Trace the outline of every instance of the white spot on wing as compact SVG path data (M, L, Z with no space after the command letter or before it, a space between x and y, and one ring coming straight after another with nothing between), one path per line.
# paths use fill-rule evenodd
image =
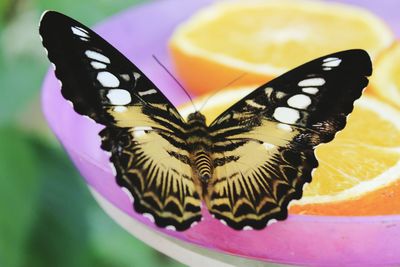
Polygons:
M169 225L164 228L168 230L176 231L176 227L172 225Z
M225 225L227 225L227 222L225 220L221 219L220 218L220 222Z
M125 112L127 109L127 107L123 106L116 106L115 108L114 106L114 111L119 112Z
M134 201L134 198L131 193L127 188L123 187L121 188L123 192L127 195L131 203L135 202Z
M323 59L323 62L327 62L337 60L339 59L335 57L330 57L328 58Z
M150 89L150 90L139 92L137 93L141 96L157 93L158 92L154 89Z
M314 177L314 174L316 170L316 168L313 168L311 172L311 177Z
M242 230L246 231L253 230L254 230L253 227L249 226L244 226Z
M289 106L294 108L303 109L307 108L311 103L311 99L309 96L302 94L298 94L289 98L287 102Z
M138 73L136 71L135 73L134 71L133 75L136 81L137 80L142 76Z
M258 109L263 109L266 107L263 105L259 104L254 101L250 99L249 99L245 101L247 105Z
M134 130L152 130L153 128L149 126L137 126L139 127L134 127Z
M93 123L95 121L87 115L82 115L82 117L89 121Z
M313 86L321 86L325 84L325 80L322 78L310 78L303 80L298 83L298 86L302 87Z
M327 71L333 69L329 67L324 67L323 70Z
M121 84L120 83L117 77L111 73L106 71L102 71L97 74L97 79L101 84L102 85L106 87L117 87Z
M301 89L303 90L302 91L306 93L316 95L314 94L318 93L319 89L315 87L305 87Z
M289 125L281 123L278 123L277 126L277 128L285 131L290 132L292 131L292 127Z
M305 183L304 185L303 183L302 192L304 192L306 188L309 184L310 183Z
M273 116L275 119L281 122L286 123L292 124L296 122L300 117L300 112L291 108L283 107L279 107L275 109Z
M108 91L107 96L107 97L112 105L125 105L130 103L131 101L131 96L129 92L125 90L121 89L112 89Z
M273 88L272 87L268 87L264 89L265 94L269 97L273 91Z
M335 67L340 65L338 64L340 64L342 60L338 58L334 57L329 57L331 58L326 58L322 61L324 62L323 64L324 66Z
M118 175L117 174L116 168L115 168L114 164L110 162L109 165L113 175L114 176Z
M108 66L106 64L99 62L95 61L93 61L90 63L93 68L98 69L104 69Z
M105 63L110 63L110 59L107 57L95 51L90 50L86 50L88 51L85 51L85 55L89 58L95 60Z
M196 221L192 223L190 227L193 227L197 225L199 223Z
M283 98L286 94L280 91L277 91L276 94L276 98L279 99Z
M67 100L67 102L69 105L69 106L73 108L74 106L72 102L73 101Z
M130 76L127 74L120 74L120 77L126 81L129 81L130 80Z
M276 146L272 144L264 142L263 145L267 150L270 150L275 148Z
M74 27L83 32L87 34L89 34L89 30L88 32L87 30L83 28L78 26L74 26Z
M144 136L146 135L146 131L154 129L152 127L146 126L140 126L138 127L134 127L133 130L133 134L135 138L139 138Z
M153 216L154 215L152 215L149 213L143 213L143 216L147 218L153 223L155 222L155 220Z
M336 67L339 66L342 60L338 58L328 58L323 60L324 63L322 65L323 67L331 69L332 67Z
M271 226L270 225L275 223L278 222L276 219L272 219L267 222L267 226Z
M82 37L88 38L89 36L87 31L79 27L75 26L71 27L72 32L76 35Z
M146 135L146 132L143 130L135 130L133 133L134 137L136 138L140 138Z

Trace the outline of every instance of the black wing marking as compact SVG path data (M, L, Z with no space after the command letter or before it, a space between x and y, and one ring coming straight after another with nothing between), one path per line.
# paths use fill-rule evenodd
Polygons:
M74 108L79 114L87 115L99 123L106 125L115 122L113 116L107 110L122 112L124 106L139 106L144 109L145 113L150 113L155 108L158 112L170 117L174 123L181 125L183 120L176 109L154 84L131 62L116 49L94 32L87 27L69 17L54 11L48 11L43 15L40 25L39 31L48 54L49 59L55 66L56 77L62 81L62 93L65 98L73 102Z
M367 76L372 73L371 60L364 50L349 50L321 57L294 69L253 91L222 114L210 125L210 133L214 140L214 176L210 182L207 202L209 210L219 219L226 221L228 225L236 229L247 227L261 229L272 219L285 219L287 215L287 206L291 199L299 199L302 195L302 188L305 183L311 181L311 172L318 164L314 154L314 147L318 144L331 141L337 132L345 127L347 115L353 110L353 102L361 96L362 91L368 84Z
M160 227L165 227L172 230L182 231L187 229L197 222L201 220L201 201L192 178L192 169L187 160L189 157L188 152L171 145L167 139L155 131L141 130L136 130L125 128L105 128L100 134L103 140L102 148L112 153L111 159L116 169L117 183L132 192L134 199L134 206L136 211L148 217L152 220Z
M179 230L186 230L192 223L201 220L200 207L201 203L192 178L192 170L187 160L186 137L184 131L185 123L175 108L153 83L132 63L113 47L90 29L78 22L57 12L49 11L43 15L39 30L50 61L54 63L56 76L62 83L62 94L66 99L71 101L76 112L88 116L106 127L100 134L102 138L102 148L112 153L111 160L116 170L116 176L118 184L127 188L135 198L134 207L137 212L151 215L158 226Z
M331 54L311 61L294 69L263 85L232 106L213 121L210 126L210 130L223 136L236 134L240 131L248 132L250 127L258 124L260 120L268 120L301 128L305 128L318 134L308 137L309 141L316 146L321 142L328 142L332 140L336 132L344 128L346 121L346 116L353 110L353 102L361 96L362 91L368 84L367 76L371 75L372 71L371 61L367 53L363 50L354 49ZM283 129L289 127L281 125ZM312 140L312 136L317 140Z

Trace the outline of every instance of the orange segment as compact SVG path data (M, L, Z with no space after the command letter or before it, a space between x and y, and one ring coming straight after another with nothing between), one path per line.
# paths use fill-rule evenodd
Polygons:
M292 205L290 208L290 213L295 214L325 215L336 216L366 216L381 215L400 214L400 206L398 202L400 198L400 179L397 179L396 181L376 190L364 195L338 202L314 203L310 203L306 205Z
M320 167L316 169L314 181L308 186L304 193L304 197L310 196L314 197L329 195L334 195L356 186L361 182L369 181L394 166L399 162L400 156L399 152L389 150L376 147L370 147L367 145L356 144L354 143L340 144L341 138L338 137L339 142L334 142L327 146L322 146L317 149L317 156L320 160Z
M390 110L387 114L383 109L378 116L376 111L369 110L368 107L364 109L355 109L349 117L349 122L346 126L346 131L339 132L337 136L341 136L339 140L345 140L349 139L354 143L364 144L368 144L372 146L383 147L397 147L400 143L400 134L395 123L391 122L397 118L389 118ZM385 133L385 137L382 136L373 131L368 130L364 131L360 131L360 129L379 129L380 132ZM380 115L387 119L384 120L380 119ZM372 119L362 119L363 117Z
M317 147L316 154L320 164L313 174L313 181L305 187L302 199L291 203L290 213L326 215L369 215L400 214L400 206L398 202L400 198L400 112L389 105L371 96L363 96L356 104L353 113L349 116L346 128L337 134L334 140L327 144L322 144ZM202 111L207 118L208 123L234 103L252 91L248 88L238 88L219 93L208 100ZM209 96L203 96L195 101L196 106L200 107ZM184 116L193 111L192 107L187 105L182 111Z
M226 84L244 73L249 74L236 83L243 84L262 83L300 64L329 53L354 48L362 48L367 50L372 57L385 48L393 41L393 35L380 20L365 10L341 4L316 1L220 1L194 15L191 19L177 29L170 41L170 50L178 75L188 87L195 92L201 93L222 87Z
M389 50L384 51L377 61L375 65L374 72L371 81L371 85L372 91L385 100L399 107L400 107L400 44L400 40L388 49Z

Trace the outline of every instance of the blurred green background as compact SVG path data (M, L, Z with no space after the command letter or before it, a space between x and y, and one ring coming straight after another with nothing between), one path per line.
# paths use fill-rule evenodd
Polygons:
M53 9L67 14L90 26L126 8L147 1L141 0L61 0L0 0L0 230L0 267L8 267L65 266L71 267L88 266L105 267L140 266L182 266L154 250L130 235L112 221L99 207L91 196L84 182L46 125L40 110L40 89L43 78L49 65L39 39L37 26L41 13L47 9Z

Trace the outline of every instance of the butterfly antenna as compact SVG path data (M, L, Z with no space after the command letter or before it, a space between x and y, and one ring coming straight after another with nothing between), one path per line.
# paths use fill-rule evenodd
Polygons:
M212 97L213 97L222 90L229 86L233 84L242 78L249 73L242 73L242 74L233 80L223 86L210 95L202 105L199 110L200 111L201 111Z
M152 55L152 56L157 63L167 72L170 76L179 86L185 93L190 100L195 110L197 110L197 109L193 101L193 100L190 95L187 91L174 75L168 70L166 66L162 64L158 58L154 55Z

